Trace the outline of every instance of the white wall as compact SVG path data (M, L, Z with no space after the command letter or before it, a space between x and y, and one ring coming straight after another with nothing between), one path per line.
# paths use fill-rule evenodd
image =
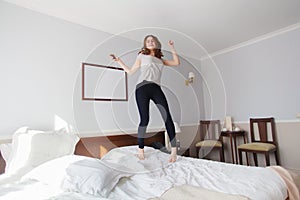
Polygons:
M300 112L300 94L297 90L297 86L300 85L300 80L299 76L300 72L300 60L299 56L300 48L300 28L287 32L237 49L214 57L213 59L220 71L224 84L226 95L226 115L233 116L236 121L248 121L250 116L273 116L278 120L292 120L296 119L296 114ZM202 67L211 67L211 60L203 60ZM221 87L219 92L223 92Z
M64 121L69 124L74 125L72 101L74 85L81 68L80 64L94 47L98 43L110 35L109 34L101 32L41 14L7 3L0 1L0 59L1 63L0 72L0 81L1 101L0 108L1 112L0 117L1 124L0 135L10 135L18 128L22 126L29 126L34 129L53 130L58 122Z
M133 63L137 52L141 46L141 42L144 36L140 38L140 43L120 36L116 36L35 12L18 6L0 1L0 58L1 62L0 75L1 94L0 115L1 124L0 129L0 136L10 135L21 126L28 126L34 129L50 130L59 128L63 126L70 126L76 129L82 134L106 133L123 130L125 131L136 130L139 119L133 92L136 84L137 74L129 78L129 102L99 102L81 101L81 62L87 62L105 65L114 65L108 55L114 53L121 56L129 66ZM195 80L196 84L185 86L184 82L189 71L198 72L194 65L200 66L200 61L182 57L182 63L179 67L164 69L162 85L168 99L173 118L177 123L196 124L204 110L202 93L201 76ZM162 118L153 104L151 110L151 126L157 128L163 128ZM168 38L172 33L160 31L158 38ZM167 59L171 56L168 51L164 51ZM155 34L157 30L153 30L149 33Z

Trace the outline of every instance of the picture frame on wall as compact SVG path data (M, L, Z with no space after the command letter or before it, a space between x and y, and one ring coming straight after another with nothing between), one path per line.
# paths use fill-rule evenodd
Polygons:
M127 73L121 68L96 64L88 63L82 63L82 100L97 101L128 101L128 92Z

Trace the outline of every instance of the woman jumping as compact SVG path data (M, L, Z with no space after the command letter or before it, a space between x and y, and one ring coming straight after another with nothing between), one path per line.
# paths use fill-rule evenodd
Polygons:
M138 80L138 83L135 90L136 100L140 116L140 121L138 129L138 143L139 147L138 154L139 159L143 160L145 159L144 150L144 140L146 132L147 127L149 122L149 104L151 99L155 103L159 110L165 123L166 129L171 142L171 154L169 162L175 162L177 158L177 150L176 145L175 130L174 125L169 109L168 103L166 98L160 86L160 82L163 66L176 66L180 64L180 61L174 47L174 42L169 41L169 45L171 49L173 60L166 60L162 59L163 55L161 51L161 44L158 39L158 38L152 35L147 35L144 39L143 47L139 53L133 66L129 67L119 58L111 54L114 60L129 74L133 74L139 69L141 70L141 74Z

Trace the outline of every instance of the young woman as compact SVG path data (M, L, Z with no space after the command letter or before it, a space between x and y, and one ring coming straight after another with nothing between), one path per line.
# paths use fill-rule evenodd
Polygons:
M141 160L145 159L144 152L144 139L147 127L149 120L149 104L151 99L155 103L159 110L162 116L165 123L165 126L171 142L171 156L169 162L175 162L177 158L176 142L175 135L175 130L172 118L170 113L168 104L165 96L160 86L160 82L163 66L175 66L180 64L179 58L175 50L173 41L169 41L169 45L171 49L173 60L166 60L162 59L163 55L161 51L161 44L158 39L158 38L152 35L147 35L144 39L144 44L142 49L139 53L133 66L128 68L120 58L116 57L112 54L113 59L129 74L133 74L139 69L141 70L141 74L139 78L135 93L136 97L136 100L140 116L140 121L138 129L138 143L139 145L138 156Z

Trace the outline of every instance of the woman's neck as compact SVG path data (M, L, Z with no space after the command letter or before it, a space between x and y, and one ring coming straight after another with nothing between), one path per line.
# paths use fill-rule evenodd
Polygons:
M154 50L150 50L150 54L148 55L155 56L155 54Z

